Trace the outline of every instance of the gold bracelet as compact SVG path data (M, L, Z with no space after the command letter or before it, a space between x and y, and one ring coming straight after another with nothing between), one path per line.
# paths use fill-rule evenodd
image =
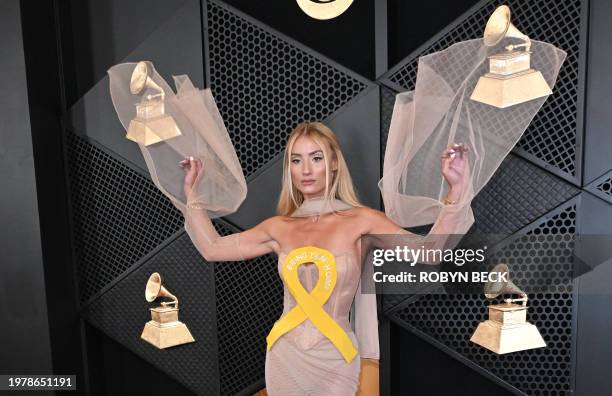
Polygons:
M453 205L458 203L458 201L456 200L451 200L447 197L445 197L443 201L443 204L446 205Z

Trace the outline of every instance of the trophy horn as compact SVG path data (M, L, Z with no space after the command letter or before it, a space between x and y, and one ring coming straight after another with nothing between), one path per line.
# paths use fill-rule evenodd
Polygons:
M162 305L166 305L173 304L178 308L178 299L163 286L161 276L158 272L154 272L149 278L146 285L145 292L145 297L148 302L154 302L157 298L162 297L170 298L173 301L169 302L162 302Z
M489 280L484 288L484 293L487 299L493 299L503 294L518 294L522 297L513 301L523 301L523 305L526 305L527 299L527 294L510 280L509 269L507 265L502 263L503 264L497 264L489 273L497 273L498 275L495 280ZM506 276L500 276L504 274ZM504 279L506 280L499 280Z
M503 5L497 8L490 17L485 27L484 34L483 33L485 45L489 47L493 46L499 43L503 38L508 37L519 39L524 41L526 43L519 45L510 45L505 48L510 51L519 46L524 46L528 52L531 46L531 42L528 36L519 31L511 22L511 12L509 6Z
M130 84L130 89L131 93L135 95L141 93L145 88L149 88L158 91L163 98L164 92L162 88L156 83L151 79L148 66L145 61L139 61L136 65L132 73Z

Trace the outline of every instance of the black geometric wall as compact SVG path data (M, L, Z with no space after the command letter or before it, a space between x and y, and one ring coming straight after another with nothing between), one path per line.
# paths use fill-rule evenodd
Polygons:
M81 302L85 302L152 250L183 227L182 215L158 189L147 178L104 151L100 146L67 130L66 134L67 142L66 150L73 215L73 229L75 236L75 252L79 260L78 270L80 297Z
M575 320L575 295L571 257L581 195L588 191L611 203L612 191L610 173L602 176L587 186L582 185L583 98L586 24L585 1L554 2L542 1L506 1L513 11L512 23L532 38L553 43L566 51L568 56L560 72L554 94L548 99L515 148L473 203L476 220L472 232L498 235L497 252L491 261L508 263L517 273L516 284L536 290L547 291L530 295L529 321L537 325L547 343L546 348L499 356L470 342L469 338L479 322L486 319L488 302L480 295L383 296L383 310L392 322L411 330L425 339L474 366L487 375L491 375L501 384L517 394L568 395L574 387L572 374ZM390 117L393 93L414 88L418 56L442 49L456 41L480 37L488 16L502 2L484 1L386 73L380 80L384 86L381 104L383 117ZM383 140L388 132L388 118L381 121Z
M264 386L265 336L282 311L282 286L277 271L276 256L270 255L245 262L207 263L193 247L183 229L183 217L151 183L138 150L126 139L108 98L108 81L105 77L71 109L65 139L67 174L70 187L73 230L83 318L198 394L248 394ZM499 235L494 242L498 261L515 261L526 274L558 279L555 290L530 296L530 321L538 326L548 344L546 348L498 356L468 342L472 331L486 316L486 302L481 295L447 296L381 296L382 316L420 336L518 394L568 395L573 387L571 380L575 292L566 256L576 230L582 194L593 194L612 205L612 169L586 186L582 185L583 95L584 75L585 1L519 0L507 2L513 10L513 23L532 38L553 43L569 53L552 94L517 145L473 203L476 220L473 232ZM210 84L246 175L250 192L239 214L214 222L221 235L237 232L251 225L256 219L272 215L284 143L292 127L301 120L323 120L333 126L347 148L347 162L375 169L372 174L357 172L358 183L375 186L380 173L395 93L413 88L418 56L445 48L454 42L479 37L489 15L501 1L483 1L377 80L369 81L219 0L188 1L125 59L152 59L165 78L182 73L181 64ZM198 342L165 351L158 351L138 338L149 313L142 292L149 274L158 269L182 303L181 318L189 326ZM558 255L540 256L529 253L537 236ZM183 58L178 61L176 43L166 37L174 31L180 32ZM369 121L356 126L353 120L360 116Z
M180 231L173 235L153 250L141 260L135 261L130 268L114 280L100 296L83 307L82 314L87 321L135 353L148 361L198 394L219 394L219 350L217 320L217 314L215 308L215 274L213 264L205 262L184 231ZM154 271L160 273L164 286L179 298L179 319L187 325L196 342L166 349L158 349L140 339L145 323L150 320L149 305L144 297L144 289L149 277Z
M293 127L303 120L324 120L366 88L368 83L357 76L349 74L278 33L269 31L252 19L221 2L209 1L208 6L208 27L211 87L241 162L245 175L249 176L282 152L286 140Z
M263 370L265 361L266 337L269 331L282 312L282 283L278 276L277 259L275 255L267 255L244 262L215 263L215 284L217 299L217 311L219 338L219 361L221 394L226 395L236 394L255 385L262 387ZM217 229L222 236L239 231L227 224L217 223Z

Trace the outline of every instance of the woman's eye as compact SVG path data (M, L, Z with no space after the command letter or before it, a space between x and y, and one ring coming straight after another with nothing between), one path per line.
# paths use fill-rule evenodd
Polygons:
M315 157L312 159L316 162L320 162L319 161L323 160L323 157Z
M301 161L298 159L294 159L290 161L294 164L297 164Z

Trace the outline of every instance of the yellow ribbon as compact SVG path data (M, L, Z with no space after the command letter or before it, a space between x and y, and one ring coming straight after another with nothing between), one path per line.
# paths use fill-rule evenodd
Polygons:
M357 354L357 350L346 333L327 313L322 307L330 296L335 286L337 277L336 263L334 257L329 251L315 247L309 246L293 250L287 255L282 267L282 275L288 289L298 304L292 309L280 320L275 323L267 338L267 349L269 350L277 339L300 324L306 319L310 319L317 329L330 340L349 364ZM317 266L319 277L317 283L310 294L304 289L299 280L298 273L299 266L311 262Z

